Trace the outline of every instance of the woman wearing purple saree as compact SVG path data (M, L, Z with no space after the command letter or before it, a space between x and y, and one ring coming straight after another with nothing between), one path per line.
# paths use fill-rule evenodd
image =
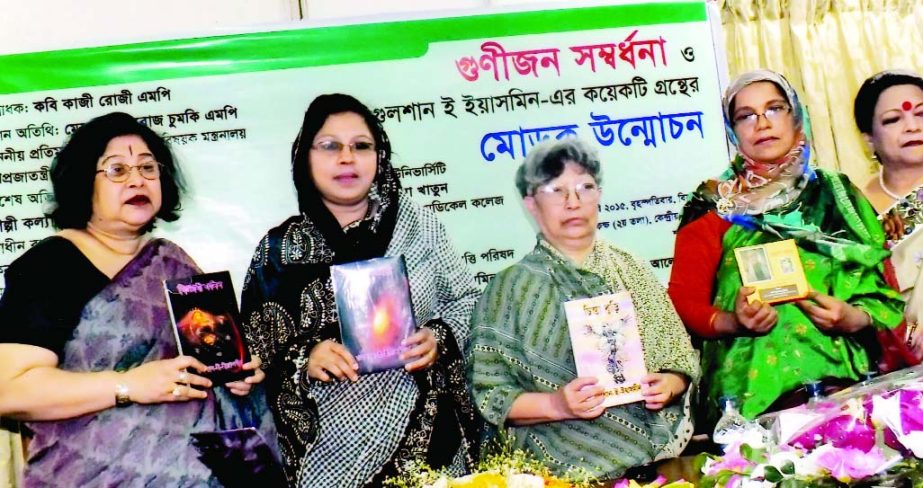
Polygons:
M190 441L190 433L248 426L257 426L268 440L275 436L261 391L251 391L264 377L257 357L244 366L254 374L240 381L220 386L191 371L202 372L206 367L194 358L178 355L162 288L162 280L189 276L201 272L191 258L173 242L147 238L156 218L171 221L178 218L180 179L170 151L163 139L126 113L112 113L92 120L77 130L59 153L51 171L56 206L50 215L61 232L36 244L7 268L5 293L0 301L0 414L25 421L32 434L24 477L24 486L119 486L178 487L222 486L200 459Z

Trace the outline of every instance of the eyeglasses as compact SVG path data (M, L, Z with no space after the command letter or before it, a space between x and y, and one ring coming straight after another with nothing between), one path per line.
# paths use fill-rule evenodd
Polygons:
M104 173L107 178L112 182L119 183L127 181L130 175L132 170L137 169L140 175L147 180L155 180L159 178L161 174L162 164L156 161L150 161L135 165L130 165L123 163L110 163L106 168L95 171L98 173Z
M558 186L547 184L538 187L535 191L535 195L542 195L542 198L550 203L558 205L563 205L567 202L571 192L569 188L562 186ZM592 182L584 182L574 185L573 192L578 200L583 203L594 203L598 201L601 191L601 187Z
M762 113L751 112L749 113L741 113L733 118L733 123L735 127L751 128L756 126L760 116L764 116L770 123L775 123L781 121L783 117L790 113L792 109L786 104L771 105Z
M347 144L334 140L322 140L313 144L311 148L329 156L335 156L340 154L344 147L348 147L353 154L357 156L370 156L375 154L375 143L368 141L358 141Z

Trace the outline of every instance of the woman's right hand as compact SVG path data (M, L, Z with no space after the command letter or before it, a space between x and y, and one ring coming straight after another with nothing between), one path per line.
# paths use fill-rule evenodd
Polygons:
M774 307L768 304L760 302L748 303L747 298L755 292L755 289L750 287L741 287L738 292L735 303L735 317L740 327L741 328L754 334L766 334L775 326L778 320L778 314Z
M180 356L172 359L152 361L145 363L122 374L122 382L128 389L129 396L132 402L142 404L184 401L207 398L207 392L193 387L208 388L212 387L212 382L207 378L187 372L187 368L191 368L201 373L206 371L207 367L195 358L188 356Z
M606 410L603 406L604 397L604 388L598 385L596 377L578 377L554 392L555 405L565 419L593 419L599 417Z
M331 340L324 340L315 346L310 352L307 365L307 370L309 377L322 381L327 382L332 380L331 375L340 380L358 381L358 364L352 355L345 346Z

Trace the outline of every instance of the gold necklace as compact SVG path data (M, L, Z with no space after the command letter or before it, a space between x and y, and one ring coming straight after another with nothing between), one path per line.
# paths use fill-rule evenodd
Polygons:
M97 242L110 251L116 254L124 256L135 256L140 249L143 243L140 237L137 238L137 243L133 251L126 252L115 248L96 235L97 232L104 236L117 241L128 241L133 239L121 239L96 228L89 223L84 231Z

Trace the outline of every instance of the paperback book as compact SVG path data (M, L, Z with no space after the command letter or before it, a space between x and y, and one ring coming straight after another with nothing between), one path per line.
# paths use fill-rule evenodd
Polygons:
M620 292L595 297L568 301L564 305L578 377L596 377L599 385L605 389L604 406L609 407L643 400L641 381L647 374L642 343L635 310L630 293Z
M237 302L229 272L225 271L192 276L187 278L163 281L174 333L180 354L192 356L208 366L205 376L218 383L238 380L251 374L242 369L243 364L249 361L250 357L241 332Z
M754 288L755 292L748 296L748 303L760 302L769 304L786 302L806 298L810 291L796 244L792 239L758 245L736 248L735 253L743 285Z
M402 342L415 332L416 325L413 313L407 270L403 256L378 258L331 266L331 275L338 314L342 342L357 360L361 374L401 367L406 363L399 356L405 349Z

